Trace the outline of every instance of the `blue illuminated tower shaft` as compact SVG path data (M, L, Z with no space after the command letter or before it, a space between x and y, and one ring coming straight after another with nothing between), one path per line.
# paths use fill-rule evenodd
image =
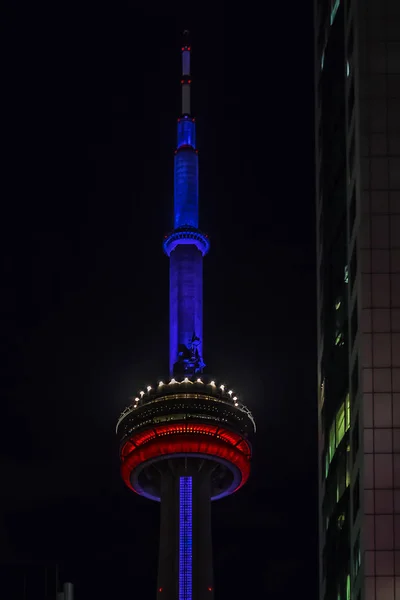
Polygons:
M202 360L203 310L202 304L203 300L202 282L203 278L203 257L208 251L209 243L206 235L202 234L198 228L198 156L196 148L196 134L195 119L190 116L190 46L186 45L182 49L182 116L178 119L177 132L177 148L175 152L174 171L174 229L164 242L164 250L170 258L170 372L172 376L185 374L189 376L202 371L204 365Z
M212 466L205 461L187 460L182 459L181 464L163 464L161 487L161 518L157 600L213 600L213 585L211 519L211 478Z

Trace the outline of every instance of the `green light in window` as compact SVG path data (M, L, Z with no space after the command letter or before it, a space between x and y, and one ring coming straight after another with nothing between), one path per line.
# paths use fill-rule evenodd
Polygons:
M345 401L346 407L346 429L347 431L350 427L350 418L351 414L350 403L350 397L349 393L347 393Z
M341 299L338 299L335 304L335 309L338 310L340 308L341 304Z
M323 70L324 66L325 53L323 50L321 58L321 70Z
M334 24L333 23L337 12L340 4L340 0L335 0L333 6L331 10L330 21L330 25Z
M335 344L336 346L340 346L344 345L344 337L342 332L338 331L336 333Z
M346 582L346 600L350 600L351 598L351 588L350 575L347 575Z
M336 446L337 448L344 436L345 430L345 404L343 403L340 407L336 415L336 420L335 418L336 426Z
M334 421L330 429L329 438L329 460L331 463L335 450L335 423Z
M346 265L344 269L344 281L347 285L349 282L349 274L348 265Z
M348 60L346 63L346 74L348 78L350 74L350 65Z

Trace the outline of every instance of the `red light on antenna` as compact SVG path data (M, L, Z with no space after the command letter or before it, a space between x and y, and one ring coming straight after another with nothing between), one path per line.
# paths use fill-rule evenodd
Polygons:
M191 80L189 78L188 83L191 84Z
M212 592L210 591L212 591L212 587L208 587L208 591Z
M164 591L163 590L163 588L161 587L157 590L160 592Z
M187 48L189 52L190 50L191 52L191 47L190 46Z

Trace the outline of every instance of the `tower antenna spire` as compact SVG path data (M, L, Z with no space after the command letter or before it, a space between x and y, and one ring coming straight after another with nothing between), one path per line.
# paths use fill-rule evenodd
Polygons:
M191 48L189 38L189 31L185 29L183 33L182 54L182 75L181 79L182 97L182 115L191 115L190 98L190 91L191 77L190 70Z

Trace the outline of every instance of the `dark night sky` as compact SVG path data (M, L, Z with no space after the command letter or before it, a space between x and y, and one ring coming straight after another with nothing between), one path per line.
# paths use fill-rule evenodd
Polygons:
M3 84L6 159L3 163L1 314L2 338L0 448L1 495L0 530L1 556L8 561L59 561L64 576L76 583L76 599L155 598L158 543L158 506L129 492L120 481L115 422L128 400L141 386L166 376L168 363L168 262L161 249L162 238L172 225L173 165L176 119L179 111L180 33L185 26L192 30L193 111L197 119L200 172L201 227L208 232L213 245L205 263L205 358L221 381L231 383L252 410L258 423L252 479L238 494L213 505L216 599L223 600L245 598L292 598L300 592L316 599L317 586L315 305L312 12L307 3L291 2L243 5L225 11L223 3L190 3L190 12L177 2L97 5L81 14L56 2L52 7L10 8L4 27Z

